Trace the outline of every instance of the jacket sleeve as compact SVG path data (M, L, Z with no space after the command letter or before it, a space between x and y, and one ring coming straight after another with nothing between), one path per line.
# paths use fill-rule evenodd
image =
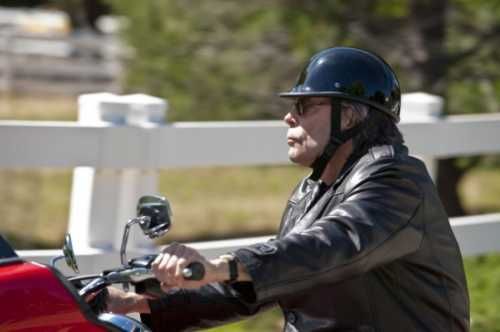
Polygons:
M208 328L243 319L260 311L271 307L274 303L258 304L250 304L244 301L232 288L220 283L213 283L195 290L179 289L175 289L168 293L162 298L148 301L151 310L151 314L142 314L140 319L154 331L184 331L197 330L201 328ZM240 283L239 287L243 289L247 287L251 287L250 283Z
M237 258L246 268L252 279L256 301L276 300L281 296L302 291L318 284L332 283L362 274L369 270L415 251L419 248L423 235L423 231L420 219L415 217L423 200L421 190L409 172L404 171L404 166L400 166L390 161L385 161L377 166L356 172L350 182L352 186L346 190L344 200L306 229L291 232L282 238L270 242L253 245L235 251Z

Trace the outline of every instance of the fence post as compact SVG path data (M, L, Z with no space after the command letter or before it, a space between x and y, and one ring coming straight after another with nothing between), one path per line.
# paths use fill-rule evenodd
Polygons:
M70 206L69 231L74 239L75 248L98 248L112 250L119 249L123 227L130 218L135 216L136 201L141 195L157 193L157 170L123 169L97 169L89 167L76 167L74 171ZM107 124L117 126L150 126L161 125L165 123L168 101L142 94L120 96L109 93L82 94L79 98L79 123L86 125ZM141 248L152 246L151 241L141 236L136 231L131 234L129 241L129 247ZM150 151L149 147L144 146L144 151ZM102 145L108 144L102 141Z
M438 120L441 116L443 108L443 98L438 96L419 92L417 93L408 93L402 95L401 116L401 122L433 122ZM436 159L428 156L418 156L425 164L433 180L436 180L437 170Z

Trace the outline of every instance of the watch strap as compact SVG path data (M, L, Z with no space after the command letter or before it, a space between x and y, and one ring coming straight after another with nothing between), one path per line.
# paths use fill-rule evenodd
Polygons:
M234 256L230 254L226 254L228 255L223 255L219 257L219 258L227 263L229 268L229 278L224 282L228 283L232 283L238 280L238 264L235 256Z

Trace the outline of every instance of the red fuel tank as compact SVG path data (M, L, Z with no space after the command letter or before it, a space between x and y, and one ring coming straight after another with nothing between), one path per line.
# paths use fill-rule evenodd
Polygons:
M62 332L107 331L89 319L90 312L87 316L81 310L90 310L79 304L76 296L70 292L52 269L46 266L35 263L30 263L19 260L0 264L0 331L5 332L13 331L20 332L28 331L35 332L58 331Z

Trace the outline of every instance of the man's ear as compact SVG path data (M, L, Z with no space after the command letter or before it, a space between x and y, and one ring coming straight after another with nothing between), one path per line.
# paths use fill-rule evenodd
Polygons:
M350 129L356 125L355 116L354 114L355 110L353 106L349 104L344 104L343 107L342 118L342 122L341 126L342 130L346 130Z

